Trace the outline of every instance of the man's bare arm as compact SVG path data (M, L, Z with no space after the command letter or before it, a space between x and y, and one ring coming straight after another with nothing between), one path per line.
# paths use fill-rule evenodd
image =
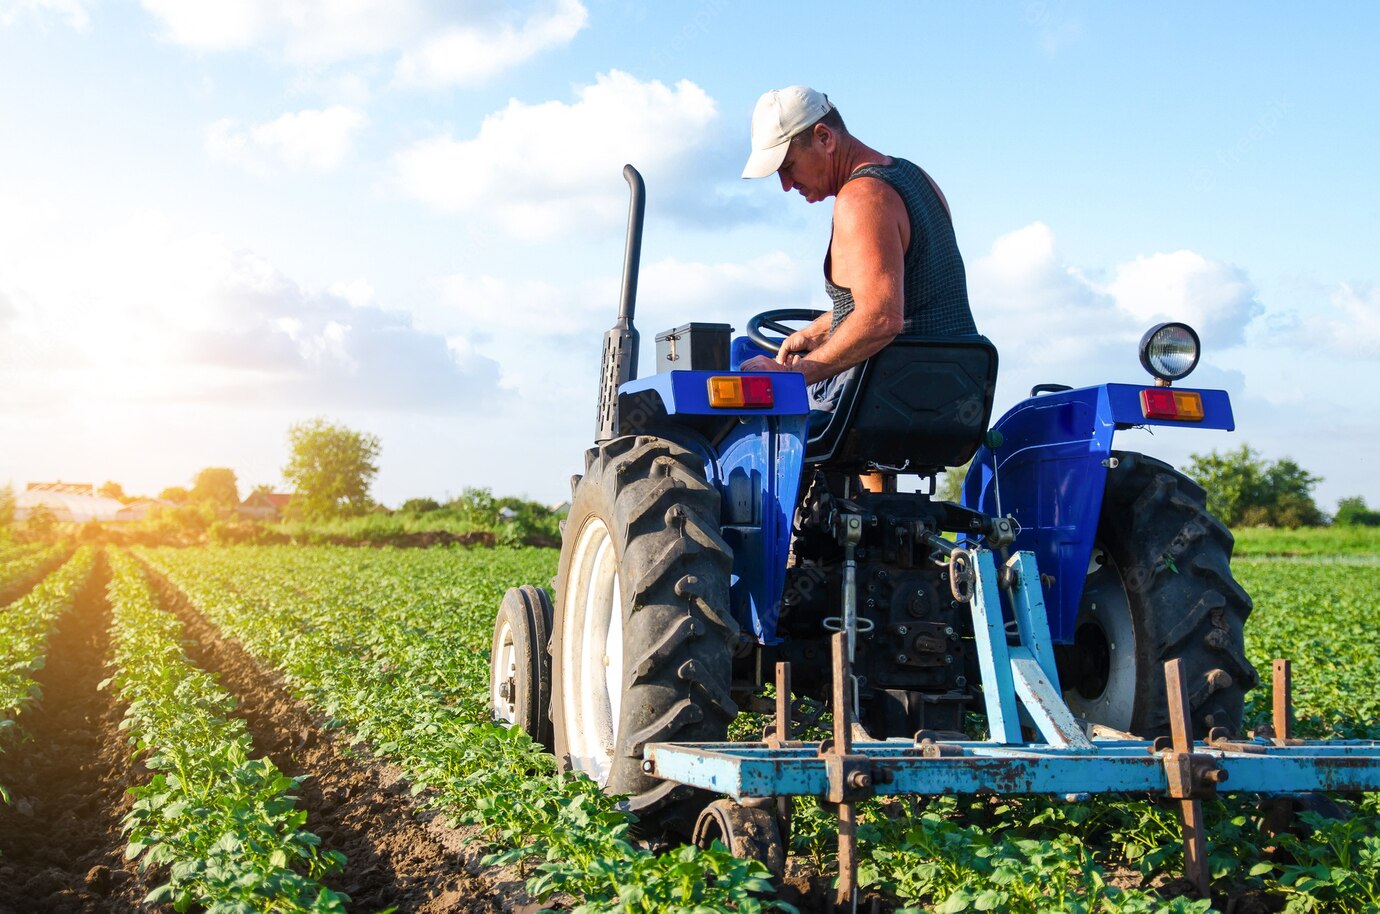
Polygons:
M791 366L804 373L807 382L822 380L857 365L889 344L901 330L904 322L904 252L909 220L900 197L884 181L864 177L846 184L835 205L831 265L834 283L852 290L855 308L828 339Z

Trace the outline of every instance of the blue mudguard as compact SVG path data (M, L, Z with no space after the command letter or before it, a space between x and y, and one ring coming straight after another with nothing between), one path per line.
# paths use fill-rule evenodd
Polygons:
M984 446L976 454L964 483L963 504L989 514L1014 515L1022 529L1013 548L1034 552L1045 583L1045 599L1054 643L1071 643L1086 573L1096 537L1114 431L1139 426L1164 426L1234 430L1234 420L1227 392L1174 387L1174 391L1195 392L1201 395L1204 417L1196 422L1145 418L1140 400L1144 385L1108 384L1032 397L1011 409L994 426L1002 441L994 449Z
M758 408L726 408L710 406L708 378L742 373L726 371L669 371L629 382L620 387L620 423L623 433L637 433L636 410L651 412L679 443L698 453L705 463L705 478L718 488L722 499L721 534L733 551L734 561L730 596L733 615L743 629L765 645L778 643L777 629L792 527L804 461L806 415L809 409L803 376L796 372L749 373L772 380L773 406ZM648 408L649 395L656 409Z

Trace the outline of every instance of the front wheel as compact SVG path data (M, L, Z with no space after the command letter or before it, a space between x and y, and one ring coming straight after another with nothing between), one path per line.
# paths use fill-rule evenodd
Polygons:
M719 535L719 493L705 481L702 462L690 452L662 438L622 437L589 452L586 473L577 484L566 526L558 575L552 640L553 688L551 709L556 754L571 770L583 772L609 792L629 796L629 808L644 821L643 830L688 831L705 800L690 789L652 777L643 771L643 750L647 743L722 741L738 708L730 699L731 649L739 630L728 609L732 551Z
M1229 564L1234 541L1226 526L1206 512L1204 489L1167 464L1134 452L1117 452L1117 465L1109 471L1096 541L1085 582L1072 645L1059 650L1064 697L1076 717L1148 738L1170 732L1163 664L1179 658L1185 666L1195 736L1202 739L1213 726L1240 731L1246 692L1258 683L1258 675L1244 654L1244 625L1253 605L1234 578Z
M549 752L553 747L549 707L551 691L551 666L549 652L549 636L552 618L551 604L544 591L528 585L508 589L504 596L497 614L490 656L490 707L493 720L511 727L519 727Z

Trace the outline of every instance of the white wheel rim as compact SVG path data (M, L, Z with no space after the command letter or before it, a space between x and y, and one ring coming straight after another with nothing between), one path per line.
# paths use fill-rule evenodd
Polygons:
M1085 696L1077 688L1067 688L1064 694L1067 704L1076 717L1100 723L1118 730L1128 731L1132 725L1137 689L1137 658L1135 629L1124 581L1117 567L1100 546L1095 549L1094 559L1101 555L1103 562L1095 565L1091 563L1085 582L1085 604L1081 609L1074 628L1091 622L1100 627L1107 642L1109 662L1105 686L1097 696Z
M505 614L495 635L493 660L491 664L491 708L494 721L512 726L516 722L517 676L517 648L512 627ZM507 685L508 697L503 697L502 690Z
M599 518L591 518L585 525L574 548L562 603L561 636L561 709L567 748L572 769L585 773L602 786L606 785L612 765L623 686L623 647L622 602L617 560L608 528Z

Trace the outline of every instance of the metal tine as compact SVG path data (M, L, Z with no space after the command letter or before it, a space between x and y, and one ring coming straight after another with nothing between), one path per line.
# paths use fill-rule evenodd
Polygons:
M1291 662L1286 659L1274 659L1273 664L1273 726L1275 740L1286 741L1292 738L1292 681Z
M848 642L846 633L839 633L832 637L832 651L834 736L831 751L843 756L851 754L851 726L852 710L851 667L848 654ZM857 825L855 804L848 802L838 803L838 855L839 877L836 905L839 912L855 912L857 903Z
M792 739L792 716L791 693L792 687L790 662L776 662L776 689L775 710L776 736L778 740L785 742Z
M1201 898L1209 898L1210 876L1208 865L1204 819L1200 800L1184 798L1180 802L1186 877L1195 887ZM1175 659L1165 663L1166 688L1173 752L1187 755L1192 753L1193 743L1191 711L1181 660Z
M793 739L792 724L792 691L791 666L789 662L779 661L776 665L776 710L775 733L778 747L784 747ZM792 812L792 799L788 796L777 796L775 802L778 825L784 847L789 849Z

